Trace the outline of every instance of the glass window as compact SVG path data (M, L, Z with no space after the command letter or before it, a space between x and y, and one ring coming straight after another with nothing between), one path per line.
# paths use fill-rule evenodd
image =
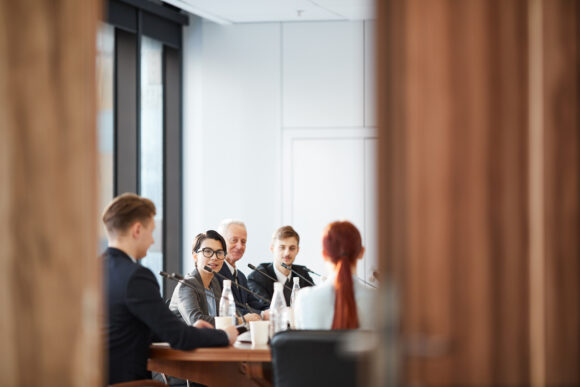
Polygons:
M113 113L114 105L114 27L108 24L102 23L97 34L97 61L96 65L97 87L97 125L98 147L98 157L99 209L104 209L114 196L114 117ZM103 251L106 247L107 243L101 221L99 220L99 251Z
M172 293L176 282L163 280L156 274L161 270L172 272L181 270L182 235L181 212L182 201L181 190L181 101L181 48L182 26L188 24L188 17L178 11L166 8L160 2L104 0L107 5L106 24L101 24L98 38L97 79L99 90L99 145L101 194L99 198L102 210L114 196L127 192L134 192L153 200L157 208L155 237L155 244L150 247L148 255L138 262L148 267L155 273L165 295ZM103 232L100 236L102 250L107 246Z
M155 242L150 248L147 255L140 263L151 269L156 276L161 288L162 280L158 273L163 269L163 145L163 92L162 61L163 47L162 43L153 39L143 36L141 48L141 77L140 81L141 89L140 134L140 194L152 200L156 206L157 212L155 219L156 225L154 236Z

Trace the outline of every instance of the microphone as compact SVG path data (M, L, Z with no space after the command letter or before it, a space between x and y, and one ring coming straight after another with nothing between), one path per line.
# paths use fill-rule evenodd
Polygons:
M300 274L298 273L289 266L282 262L281 264L282 266L283 267L289 270L293 273L295 274L311 285L314 286L314 283L306 278Z
M257 269L257 267L250 263L248 263L248 267L253 270L254 270L271 280L275 282L278 282L278 280L272 277L266 273ZM283 286L286 288L290 290L293 290L285 283L283 283Z
M265 302L269 304L272 302L268 299L263 297L247 288L232 281L232 284L244 290ZM210 267L206 265L205 267L204 265L204 270L205 270L212 273L225 280L229 280L227 277L218 272L217 272Z
M203 293L199 290L190 284L186 282L185 283L184 277L178 274L174 273L169 274L169 273L160 270L159 274L164 277L175 281L181 283L181 284L190 288L200 295L204 296L208 295L215 300L216 298L213 294L209 294ZM247 323L244 317L240 312L236 310L236 312L241 318L245 325ZM239 303L234 300L234 303L239 306L244 307L244 305Z

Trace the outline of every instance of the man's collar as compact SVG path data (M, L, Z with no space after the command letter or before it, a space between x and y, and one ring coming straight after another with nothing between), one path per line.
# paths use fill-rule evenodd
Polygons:
M273 263L273 265L274 271L279 282L284 283L286 283L287 280L291 278L291 276L292 272L290 271L288 275L289 276L284 275L283 273L279 271L275 263Z
M227 260L226 258L225 263L229 269L232 275L234 275L236 270L236 268L227 261Z

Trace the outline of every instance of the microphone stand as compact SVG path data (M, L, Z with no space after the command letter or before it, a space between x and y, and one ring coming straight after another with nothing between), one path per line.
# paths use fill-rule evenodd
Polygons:
M247 288L234 282L232 283L239 288L240 288L255 296L270 305L271 301L272 300L267 300L269 299L263 297ZM225 280L229 280L227 277L218 272L217 272L210 267L206 265L205 267L204 265L204 270L205 270L212 273Z
M281 264L282 266L283 267L289 270L293 273L297 275L297 276L301 278L312 286L315 286L313 282L309 280L300 274L298 273L289 266L282 262Z
M321 275L319 273L315 272L312 270L306 267L305 266L305 270L309 273L316 275L316 276L321 277Z
M372 288L377 289L377 287L368 282L357 276L356 278L363 283L368 286Z
M211 294L202 293L201 291L185 281L183 276L175 273L170 274L166 272L162 271L158 273L164 277L175 281L194 290L197 294L205 296L209 295L212 299L216 300L215 296ZM247 322L242 314L236 309L236 314L238 314L241 318L244 324L247 324ZM235 304L241 307L244 307L244 305L239 303L234 300Z
M248 266L251 269L256 271L264 276L269 279L275 282L279 282L278 280L272 277L266 273L257 269L253 264L249 263ZM283 286L288 289L291 290L293 290L285 283L283 283Z
M372 288L376 289L378 288L374 285L357 276L356 277L359 281ZM320 276L321 275L317 273L306 267L305 266L305 270L310 273ZM286 264L282 263L282 266L286 268L291 270ZM306 279L297 273L294 271L292 272L294 272L298 275L304 279Z

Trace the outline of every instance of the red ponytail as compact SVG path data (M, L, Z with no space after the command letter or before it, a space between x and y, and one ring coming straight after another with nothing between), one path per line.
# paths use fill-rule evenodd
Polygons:
M357 228L351 223L347 221L330 223L325 230L323 237L323 253L330 261L336 265L337 273L334 285L335 289L335 295L334 316L331 329L355 329L359 327L359 322L356 303L354 296L354 287L351 269L351 265L355 263L362 247L360 234Z

